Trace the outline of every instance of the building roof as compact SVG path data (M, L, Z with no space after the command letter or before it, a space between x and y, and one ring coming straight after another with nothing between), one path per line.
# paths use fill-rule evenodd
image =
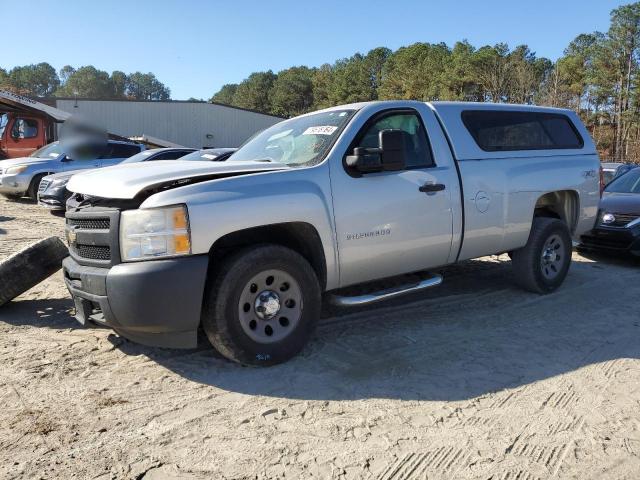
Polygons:
M213 105L263 115L274 118L285 119L285 117L270 114L251 109L228 105L216 102L207 101L175 100L148 100L126 99L111 98L113 99L102 98L65 97L64 97L45 97L38 100L48 103L54 102L58 100L108 102L118 102L129 103L133 102L144 103L166 103L183 104L187 103L196 104L202 104Z

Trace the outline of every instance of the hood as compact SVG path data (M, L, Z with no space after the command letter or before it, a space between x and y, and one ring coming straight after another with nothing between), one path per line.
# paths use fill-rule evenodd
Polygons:
M635 215L640 215L640 194L630 193L625 193L607 192L605 191L600 202L600 210L604 212Z
M78 169L80 170L67 171L61 172L48 175L44 178L50 181L58 180L68 180L74 175L81 173L85 173L89 171L90 170L82 169Z
M9 167L20 165L31 165L48 162L52 160L48 158L26 157L16 158L12 159L0 160L0 170L3 170Z
M218 163L206 161L175 161L142 162L121 165L88 171L73 176L67 185L67 189L73 192L96 197L119 199L132 199L142 192L146 191L173 187L191 183L213 179L247 174L288 169L286 165L275 163L250 161L246 162L240 162Z

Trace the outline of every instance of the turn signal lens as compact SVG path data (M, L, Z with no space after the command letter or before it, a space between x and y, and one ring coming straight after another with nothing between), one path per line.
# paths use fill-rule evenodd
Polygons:
M188 234L176 234L174 237L174 250L176 254L189 254L191 245L190 244L190 240Z

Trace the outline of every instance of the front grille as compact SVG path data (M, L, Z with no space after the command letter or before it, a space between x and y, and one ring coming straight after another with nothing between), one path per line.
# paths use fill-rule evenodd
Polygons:
M67 208L66 218L66 234L69 245L70 255L81 264L98 267L110 267L120 262L118 242L119 210L87 207L80 210Z
M79 229L94 230L109 230L110 226L110 218L92 218L90 219L67 219L67 224L71 226L75 227Z
M79 256L85 258L95 260L111 260L111 250L109 246L100 246L90 245L78 244L74 245L74 249Z
M50 184L52 180L42 179L39 184L38 189L38 193L41 193L45 191Z
M620 214L614 213L615 221L609 224L605 224L605 225L618 227L622 227L626 225L639 217L638 215L628 214Z

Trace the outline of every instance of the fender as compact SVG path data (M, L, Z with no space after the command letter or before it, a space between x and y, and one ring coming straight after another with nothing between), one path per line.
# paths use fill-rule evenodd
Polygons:
M339 287L339 275L336 243L332 234L335 230L332 212L328 166L326 162L317 166L260 173L206 181L157 193L149 197L141 204L140 208L151 208L179 204L187 204L191 230L192 254L206 254L217 240L228 234L247 229L275 224L297 222L306 223L314 227L319 234L326 263L326 290Z

